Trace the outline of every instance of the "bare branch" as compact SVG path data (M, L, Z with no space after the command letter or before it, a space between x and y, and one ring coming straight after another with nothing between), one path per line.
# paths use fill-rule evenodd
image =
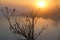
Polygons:
M35 12L33 11L33 12L31 12L30 17L29 16L26 16L24 19L24 20L22 20L18 18L18 20L17 20L17 17L14 15L14 13L16 9L13 9L13 10L9 9L8 7L5 7L5 9L1 9L2 12L3 12L3 15L8 21L10 26L10 29L12 33L14 33L15 35L18 34L19 36L21 35L26 38L27 40L34 40L38 38L40 34L46 29L45 27L41 29L41 31L39 33L34 34L35 33L34 27L35 27L35 24L37 23L37 20L34 19L37 17L37 13L39 13L39 12ZM11 15L14 22L12 24ZM20 38L17 37L18 40L20 40ZM18 20L20 20L18 21Z
M44 26L38 34L37 33L34 39L37 39L40 35L46 28Z

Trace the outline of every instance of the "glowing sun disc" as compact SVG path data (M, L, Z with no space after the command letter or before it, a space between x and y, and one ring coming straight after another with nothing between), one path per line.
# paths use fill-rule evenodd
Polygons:
M41 1L37 3L37 6L41 8L44 8L46 5L46 3L42 1Z

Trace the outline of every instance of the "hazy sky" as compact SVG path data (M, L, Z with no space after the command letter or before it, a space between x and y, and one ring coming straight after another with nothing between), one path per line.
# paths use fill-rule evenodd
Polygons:
M34 2L40 1L42 0L0 0L0 3L9 4L14 5L12 4L17 5L34 5L36 3ZM44 0L42 1L47 1L51 3L56 3L60 4L60 0Z
M49 5L49 9L46 9L44 10L45 11L44 13L46 12L46 10L47 10L47 13L49 13L49 14L44 14L41 17L43 18L43 21L41 21L42 23L46 24L46 23L49 24L49 26L48 29L46 31L44 31L38 40L41 39L41 40L58 40L58 39L56 39L58 37L58 35L60 35L60 31L59 30L60 29L59 25L60 26L60 24L58 24L60 22L60 9L59 9L59 6L60 6L60 0L43 0L43 1L47 1L49 4L48 5ZM33 9L36 5L35 4L36 2L40 0L0 0L0 9L5 7L5 6L8 6L9 8L16 8L16 13L24 12L24 13L30 10L30 7L34 6ZM2 12L0 11L0 40L15 40L15 38L12 36L12 33L10 32L9 27L7 20L5 18L1 18L1 14ZM41 24L38 24L38 26ZM52 5L53 7L51 7ZM47 19L49 20L47 21ZM39 20L38 23L40 20ZM59 4L57 5L57 4ZM55 7L57 7L55 8ZM51 20L51 19L53 19ZM54 20L52 21L52 20ZM56 21L54 22L54 21ZM58 7L57 6L58 6ZM58 25L57 24L58 24Z

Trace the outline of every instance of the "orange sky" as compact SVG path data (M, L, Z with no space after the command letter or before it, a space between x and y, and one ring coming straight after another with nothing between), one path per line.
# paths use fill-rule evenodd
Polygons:
M25 6L32 6L36 7L36 3L37 1L41 1L42 0L0 0L0 4L9 5L18 6L22 6L20 5ZM60 1L50 0L43 0L43 1L47 1L48 7L46 8L51 8L51 9L57 5L57 2L60 6Z
M0 0L1 3L10 4L21 5L32 5L36 2L40 0ZM51 0L43 0L45 1L49 1L49 2L54 4L55 3L57 2L59 5L60 3L59 1Z

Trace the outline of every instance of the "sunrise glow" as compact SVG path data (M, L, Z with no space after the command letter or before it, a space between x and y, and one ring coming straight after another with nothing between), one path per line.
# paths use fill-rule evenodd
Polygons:
M43 8L47 7L47 2L45 1L38 1L36 4L37 7Z

